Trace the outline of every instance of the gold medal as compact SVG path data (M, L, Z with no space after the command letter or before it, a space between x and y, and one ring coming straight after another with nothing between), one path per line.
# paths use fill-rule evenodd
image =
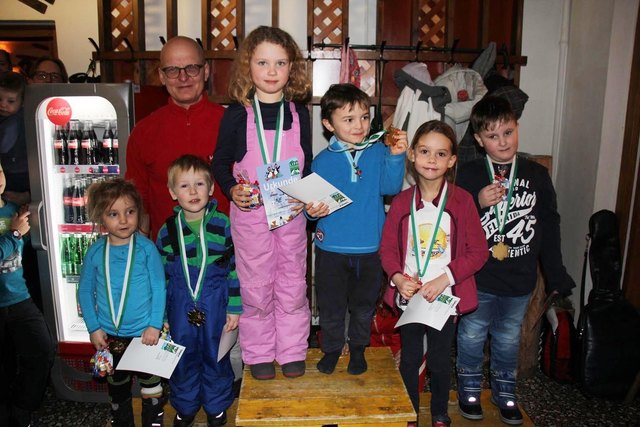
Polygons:
M109 348L110 352L114 355L119 355L123 354L125 349L126 349L126 344L125 342L117 338L112 340L109 343Z
M509 252L510 247L503 242L499 242L499 243L493 246L492 249L492 256L499 261L501 261L507 258L508 258Z
M188 319L189 323L190 323L198 327L202 326L204 324L205 320L206 317L204 312L194 307L187 314Z

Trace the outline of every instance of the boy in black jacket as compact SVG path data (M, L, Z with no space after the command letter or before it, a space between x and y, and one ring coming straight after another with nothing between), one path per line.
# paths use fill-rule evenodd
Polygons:
M466 164L458 171L457 184L471 193L476 203L487 240L490 256L486 264L476 275L479 306L477 310L461 318L458 329L458 354L457 358L459 407L464 418L476 420L483 418L480 402L482 375L483 350L487 335L491 334L491 378L492 402L499 407L502 421L511 425L523 424L522 415L518 408L515 390L521 324L528 305L529 298L536 285L538 260L541 265L549 289L568 294L575 285L564 267L560 250L560 219L556 205L556 195L547 170L537 163L518 156L518 123L508 99L488 95L474 106L470 117L475 139L486 152L486 157Z

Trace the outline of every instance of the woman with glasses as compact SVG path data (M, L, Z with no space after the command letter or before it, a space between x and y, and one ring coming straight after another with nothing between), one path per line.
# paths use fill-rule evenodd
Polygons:
M67 83L68 79L67 73L64 64L60 59L48 57L40 57L33 65L29 80L29 84L52 83Z

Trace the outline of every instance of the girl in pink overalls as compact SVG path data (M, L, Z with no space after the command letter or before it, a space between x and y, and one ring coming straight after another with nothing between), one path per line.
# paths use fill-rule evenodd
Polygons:
M309 173L312 156L309 112L301 102L308 99L310 88L300 50L290 35L281 29L263 26L252 31L242 44L230 81L230 96L239 103L228 106L221 123L217 145L212 164L212 169L215 179L232 202L230 213L232 234L235 246L236 264L244 310L239 323L240 344L244 362L250 366L251 374L257 379L263 380L275 378L274 360L280 365L285 376L296 377L304 374L310 323L310 312L306 294L306 260L307 252L306 219L300 213L280 227L270 230L264 207L257 196L257 168L294 157L304 176ZM313 216L326 215L326 207L309 205L306 212ZM299 202L294 205L297 214L304 208Z

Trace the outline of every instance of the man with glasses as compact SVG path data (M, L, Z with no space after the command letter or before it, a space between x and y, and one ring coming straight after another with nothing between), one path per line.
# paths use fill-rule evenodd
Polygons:
M56 58L42 57L36 61L30 74L29 82L30 84L53 83L67 83L67 75L65 67L61 60Z
M136 124L128 140L126 161L127 165L126 178L132 180L142 196L148 220L142 221L141 228L154 241L158 231L168 217L172 215L175 204L166 187L168 166L174 160L184 154L192 154L200 157L209 163L215 148L219 126L224 110L221 106L209 101L204 85L209 76L209 64L205 62L203 49L193 40L182 35L171 39L163 46L160 57L159 78L169 94L168 103ZM219 204L217 209L228 214L228 201L216 185L214 196Z

